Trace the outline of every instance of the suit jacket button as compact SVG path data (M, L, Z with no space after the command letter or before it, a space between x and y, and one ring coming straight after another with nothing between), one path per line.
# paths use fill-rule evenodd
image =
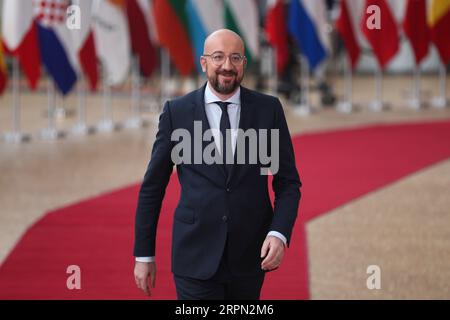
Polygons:
M224 222L227 222L228 219L227 216L223 216L222 219Z
M231 193L231 189L229 188L226 189L227 193Z

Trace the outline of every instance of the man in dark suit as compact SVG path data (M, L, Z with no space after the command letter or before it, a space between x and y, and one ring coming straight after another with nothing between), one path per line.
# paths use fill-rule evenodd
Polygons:
M240 86L246 64L243 41L237 34L229 30L223 29L213 33L206 39L200 63L209 80L203 87L182 97L166 102L160 117L158 130L151 157L140 191L136 215L134 256L136 260L134 273L137 286L150 296L150 287L154 287L156 273L155 254L156 229L162 202L170 176L175 164L181 188L181 197L174 214L172 248L172 266L178 299L259 299L265 273L278 268L289 243L299 204L301 183L296 169L293 147L282 107L278 99ZM255 158L255 143L262 150L270 150L272 162L270 166L273 176L272 188L275 194L274 208L270 202L268 190L268 179L264 172L267 161ZM197 139L181 151L175 133L184 132ZM268 132L268 138L246 139L246 132L264 132ZM210 153L217 161L212 163L204 159L212 144L214 150Z

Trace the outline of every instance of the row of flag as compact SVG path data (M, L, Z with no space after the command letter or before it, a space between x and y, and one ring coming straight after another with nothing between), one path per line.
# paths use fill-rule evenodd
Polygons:
M5 54L13 55L18 60L31 88L36 88L42 64L62 94L66 94L71 91L78 79L83 75L89 82L91 89L96 90L100 76L109 84L114 85L123 82L129 73L131 52L139 62L141 74L149 78L158 64L158 46L165 49L175 67L181 75L189 75L199 67L198 60L203 51L203 42L208 34L220 28L228 28L240 34L246 43L246 56L250 62L258 57L260 40L258 0L28 0L24 1L3 0L1 39L3 44L0 54L0 90L6 86ZM352 67L356 67L361 54L361 47L356 32L362 32L373 51L381 68L385 68L398 51L401 28L411 43L417 65L427 56L431 42L435 45L444 64L450 63L450 42L447 34L450 29L450 0L406 0L406 13L400 26L396 20L389 0L340 0L340 14L336 22L336 28L345 45ZM287 67L289 52L289 38L293 39L307 59L310 69L316 69L330 54L329 28L325 0L266 0L265 33L269 42L275 48L278 73ZM66 24L66 10L72 3L81 9L81 22L78 29L69 29ZM371 10L375 6L378 10L381 29L373 29L367 22L378 12ZM98 75L98 60L102 63L104 75Z
M3 47L7 54L14 56L18 60L31 88L36 88L43 65L61 93L65 95L70 92L81 75L86 77L92 90L96 89L100 76L109 84L114 85L122 83L127 77L131 63L131 53L137 58L142 76L149 77L158 65L158 55L157 46L165 48L173 63L181 75L188 75L195 71L196 63L203 52L203 43L207 35L217 29L225 27L234 30L242 35L247 44L247 56L250 61L258 56L259 44L258 12L255 0L65 0L4 0L1 32ZM70 5L77 5L81 14L81 22L78 29L67 28L66 12ZM6 77L3 58L1 58L0 83L5 85ZM103 75L98 74L98 60L102 65Z
M450 61L450 42L447 33L450 28L450 0L407 0L404 17L401 27L409 41L415 58L415 63L418 66L428 54L431 42L436 46L442 62L447 65ZM361 22L361 27L363 32L371 46L381 68L385 68L386 66L396 54L399 48L399 36L400 30L386 0L366 0L366 7L374 5L378 6L381 10L381 29L370 30L365 20L369 18L369 13L366 12ZM343 39L349 52L351 58L352 66L356 65L360 54L359 47L355 45L354 32L351 26L352 21L351 14L352 0L342 0L342 11L337 23L337 28Z
M118 0L29 0L25 1L9 0L3 0L2 37L3 47L7 53L15 57L19 62L31 88L36 88L41 74L41 65L43 65L61 93L65 95L72 90L78 78L82 75L86 77L92 90L96 90L99 78L97 60L101 61L106 72L105 77L109 83L114 84L119 83L125 79L129 69L130 41L130 35L129 31L139 25L147 14L136 10L139 4L147 1L133 0L122 1ZM67 21L72 18L80 20L77 28L69 28ZM132 37L134 47L139 55L141 39ZM78 9L72 12L73 16L68 15L69 5L76 5ZM142 60L142 66L146 69L149 56Z
M435 45L437 49L443 64L448 64L450 60L450 39L448 33L450 29L450 0L406 0L405 13L403 22L399 25L395 17L389 0L340 0L340 15L336 21L336 28L345 46L352 68L357 66L361 53L361 45L357 35L360 31L365 37L371 48L381 68L385 68L399 50L400 35L402 28L412 47L417 65L427 56L431 42ZM307 59L310 68L314 69L318 66L329 56L330 46L327 28L328 23L324 1L310 0L291 0L286 13L285 0L268 0L268 8L265 28L268 39L276 50L278 71L282 72L287 65L289 56L288 45L288 36L293 38ZM379 29L371 25L371 19L379 19Z

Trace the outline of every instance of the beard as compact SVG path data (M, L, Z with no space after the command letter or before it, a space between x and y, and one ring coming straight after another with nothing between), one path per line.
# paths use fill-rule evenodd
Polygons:
M238 78L238 73L234 71L225 71L221 70L223 71L216 71L213 76L209 77L209 81L212 86L218 93L223 94L230 94L234 92L238 87L241 83L243 79L243 75L239 76ZM234 79L231 80L226 82L220 82L219 79L219 75L228 76L234 76Z

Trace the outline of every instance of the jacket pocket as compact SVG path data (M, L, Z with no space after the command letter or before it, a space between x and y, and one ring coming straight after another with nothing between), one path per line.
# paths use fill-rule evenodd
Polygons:
M195 213L194 209L192 209L184 207L177 207L177 208L175 211L174 218L179 221L188 224L193 224L195 220Z

